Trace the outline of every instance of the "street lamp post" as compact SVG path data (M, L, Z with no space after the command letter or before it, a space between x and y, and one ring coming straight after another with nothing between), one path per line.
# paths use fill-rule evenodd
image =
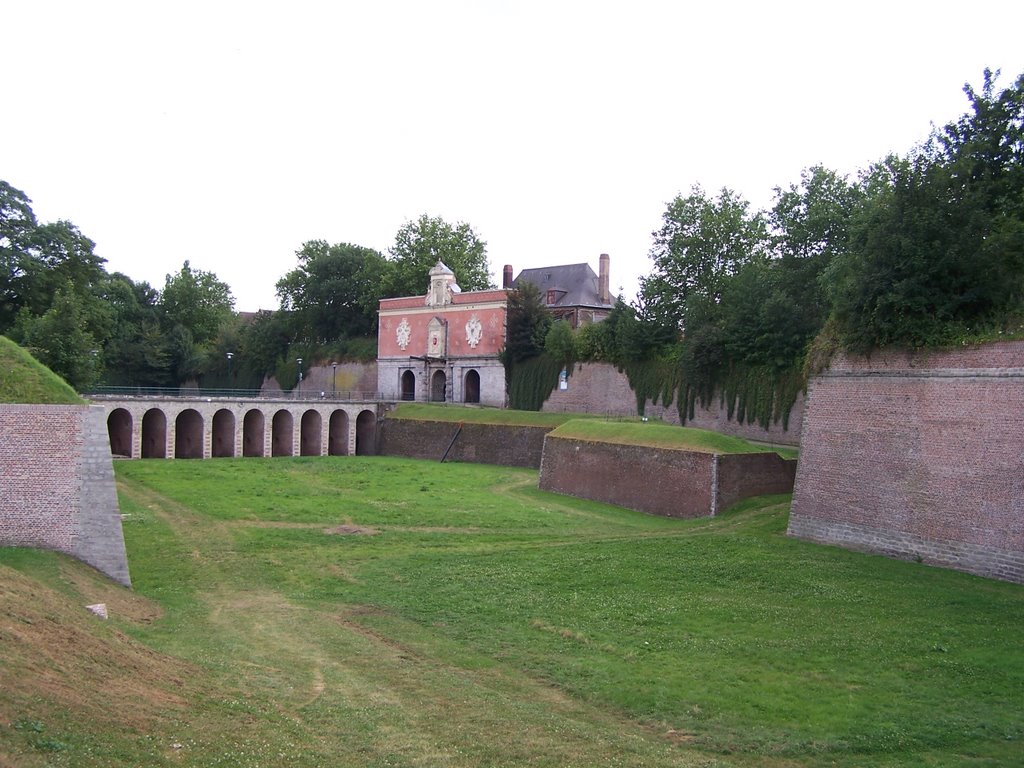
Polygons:
M303 375L302 374L302 358L300 357L296 359L297 367L297 397L301 397L301 387Z
M229 390L233 389L232 368L232 361L234 356L234 352L226 352L228 372L228 380Z
M336 398L336 380L337 362L332 361L331 364L333 373L332 374L332 398Z

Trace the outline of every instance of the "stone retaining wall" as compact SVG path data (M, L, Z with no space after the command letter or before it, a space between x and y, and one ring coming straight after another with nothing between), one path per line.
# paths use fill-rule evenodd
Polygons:
M103 407L92 406L46 405L0 405L0 545L40 547L67 553L91 565L122 584L131 586Z
M613 504L640 511L670 517L691 518L715 515L741 499L758 495L791 492L796 462L784 460L775 453L736 454L726 455L563 438L548 435L545 440L540 479L540 489Z
M803 424L802 447L788 534L848 548L892 555L1024 584L1024 342L1010 342L933 353L876 352L870 359L839 356L828 371L812 380Z

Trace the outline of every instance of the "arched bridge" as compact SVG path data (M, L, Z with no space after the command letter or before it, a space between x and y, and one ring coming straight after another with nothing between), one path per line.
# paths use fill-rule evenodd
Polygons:
M378 399L297 398L293 395L235 397L221 393L160 396L161 395L87 394L89 401L104 407L112 455L128 458L186 458L369 455L376 453L377 423L389 404Z

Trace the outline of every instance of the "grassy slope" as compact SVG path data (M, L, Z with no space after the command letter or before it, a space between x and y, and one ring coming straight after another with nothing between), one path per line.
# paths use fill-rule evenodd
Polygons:
M401 403L388 417L421 420L511 425L556 427L572 419L595 418L584 414L537 412L506 409L420 403Z
M753 444L743 439L706 430L682 427L657 422L621 421L602 421L589 419L569 421L555 429L552 434L561 437L673 449L717 453L743 453L767 451L771 449Z
M67 383L31 356L27 351L5 337L0 336L0 403L29 403L80 404L84 402Z
M29 630L47 620L103 642L67 641L47 687L30 683L42 668L20 651L0 676L0 764L37 765L740 765L795 766L1016 765L1024 732L1024 589L955 573L793 541L784 536L787 498L748 502L715 520L675 521L540 492L533 471L358 457L339 458L118 463L117 470L133 577L142 608L115 609L111 627L83 615L80 604L98 597L54 567L56 555L0 550L0 559L77 598L51 604L50 585L4 575L3 590L30 591L33 614L8 602L0 614L0 642ZM128 712L136 695L163 695L168 703L118 725L89 703L101 689L115 712ZM152 655L154 673L129 653L123 665L106 654L125 648ZM100 677L137 681L107 689Z

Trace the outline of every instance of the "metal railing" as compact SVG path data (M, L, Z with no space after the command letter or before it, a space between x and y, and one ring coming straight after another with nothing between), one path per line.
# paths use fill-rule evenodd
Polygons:
M107 386L109 387L96 387L81 393L83 397L94 399L145 399L204 400L208 399L233 400L283 400L348 402L383 401L387 399L379 392L374 392L343 390L332 391L305 389L279 390L224 388L176 387L167 388L144 387Z

